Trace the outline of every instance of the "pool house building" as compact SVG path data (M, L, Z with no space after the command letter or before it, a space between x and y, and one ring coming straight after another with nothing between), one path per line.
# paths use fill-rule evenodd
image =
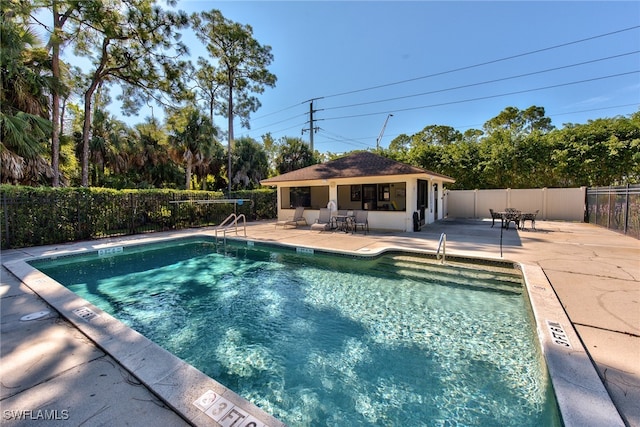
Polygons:
M320 208L329 207L335 210L368 210L369 228L382 230L411 231L422 225L444 218L443 185L455 182L453 178L403 163L369 152L358 152L353 154L324 163L310 166L260 181L263 185L277 187L277 201L278 221L292 217L295 208L302 206L307 223L312 224L318 217Z

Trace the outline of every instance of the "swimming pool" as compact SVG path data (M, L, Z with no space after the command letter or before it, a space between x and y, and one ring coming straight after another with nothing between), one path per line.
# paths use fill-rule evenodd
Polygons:
M198 239L77 257L31 262L40 270L173 353L292 426L313 425L560 425L553 394L537 345L521 284L506 276L501 279L459 269L444 273L407 254L392 254L370 259L304 253L268 247L230 245L221 249L211 241Z

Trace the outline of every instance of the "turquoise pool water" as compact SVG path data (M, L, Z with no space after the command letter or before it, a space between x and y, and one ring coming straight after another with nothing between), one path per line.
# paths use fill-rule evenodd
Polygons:
M312 254L300 254L284 249L227 245L226 249L204 240L185 240L142 248L124 248L123 252L104 256L92 255L31 262L35 267L179 357L291 426L548 426L561 425L546 369L538 350L521 284L487 278L480 280L454 270L452 274L423 267L409 256L387 255L371 260Z

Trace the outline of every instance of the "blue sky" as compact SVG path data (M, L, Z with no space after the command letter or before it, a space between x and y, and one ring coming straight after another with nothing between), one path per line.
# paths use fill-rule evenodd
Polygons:
M235 136L250 136L259 141L269 131L276 139L285 136L309 138L309 133L301 134L301 129L308 128L309 98L321 98L314 102L316 125L321 129L314 136L314 149L337 153L359 149L374 148L385 119L391 114L380 146L385 147L399 134L412 134L431 124L451 126L461 131L478 128L509 105L524 109L532 105L543 106L557 128L566 123L586 123L589 119L634 113L640 105L640 31L640 21L640 2L552 1L521 2L345 1L327 2L293 1L222 2L181 0L177 7L188 12L217 9L228 19L252 26L255 38L262 44L271 46L274 60L269 70L278 77L276 88L267 88L260 98L263 107L252 115L251 131L235 125ZM192 34L184 33L193 61L207 54ZM215 123L226 132L226 119L218 117Z

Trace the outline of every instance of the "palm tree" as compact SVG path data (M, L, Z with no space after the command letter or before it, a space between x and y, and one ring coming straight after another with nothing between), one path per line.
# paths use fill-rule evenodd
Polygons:
M206 165L211 159L216 142L215 138L218 133L207 116L203 115L199 110L192 106L188 106L177 111L168 118L167 123L172 130L169 139L170 145L172 146L173 156L176 161L184 165L185 169L185 189L189 190L191 187L191 178L194 168Z
M2 163L2 181L16 183L36 183L44 176L52 177L52 171L44 156L51 127L49 116L47 95L52 87L53 83L49 76L49 58L45 50L41 48L38 39L26 26L16 22L14 18L6 15L3 10L0 14L0 78L1 85L0 96L0 159Z
M261 180L267 177L269 167L267 154L260 144L250 138L241 138L236 140L236 144L232 154L233 168L233 176L232 183L236 189L252 189L258 187Z
M275 160L276 168L279 174L283 174L289 172L319 163L319 161L306 143L299 138L286 137L281 140L277 150L278 152Z
M158 121L152 118L147 118L147 122L135 125L135 136L133 139L136 145L134 150L135 154L133 161L141 181L155 187L161 187L167 185L173 186L177 182L178 174L178 167L172 160L170 154L170 149L165 130Z

